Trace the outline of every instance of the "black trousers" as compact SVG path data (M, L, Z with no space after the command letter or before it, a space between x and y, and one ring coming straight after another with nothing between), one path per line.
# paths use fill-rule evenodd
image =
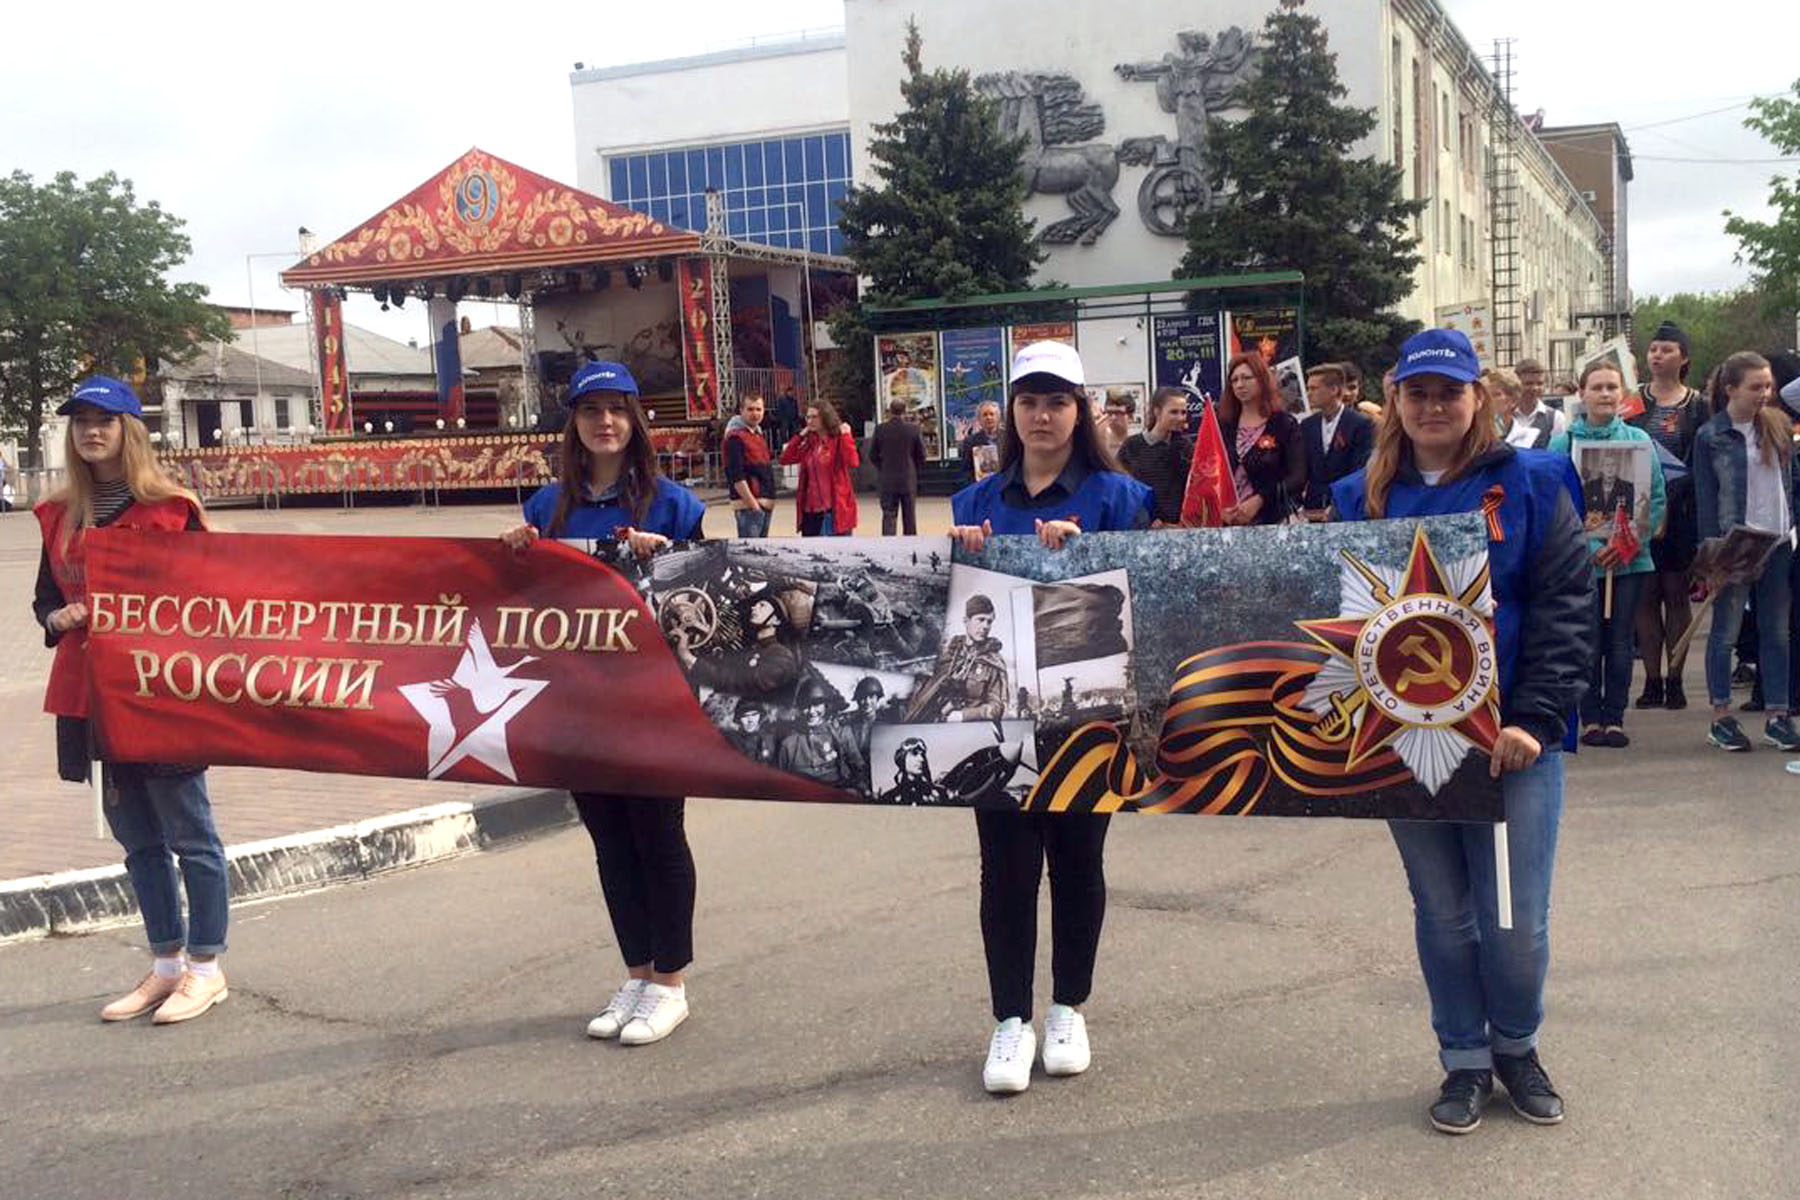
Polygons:
M576 808L594 844L600 881L621 955L629 969L649 964L658 972L671 973L685 968L692 961L692 930L697 878L684 830L684 799L677 797L638 797L596 793L571 793Z
M882 513L882 535L891 536L896 533L896 509L902 521L904 534L910 536L917 534L916 511L916 495L909 492L883 493L879 496Z
M802 537L814 537L823 535L825 521L831 514L827 511L802 513L799 532Z
M1051 886L1053 1003L1076 1006L1088 999L1106 904L1103 851L1110 815L1070 815L977 809L975 813L981 854L980 918L995 1020L1031 1018L1037 935L1038 887L1047 859Z

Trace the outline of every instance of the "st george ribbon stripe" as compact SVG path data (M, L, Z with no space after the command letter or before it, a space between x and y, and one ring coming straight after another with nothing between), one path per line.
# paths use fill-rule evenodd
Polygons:
M1076 730L1051 759L1022 807L1027 811L1108 813L1122 811L1249 815L1263 797L1273 776L1306 793L1340 796L1406 784L1413 777L1392 750L1383 749L1351 768L1352 738L1327 739L1318 732L1319 718L1301 705L1308 685L1329 656L1321 649L1297 643L1259 641L1208 650L1184 660L1178 667L1156 753L1156 774L1145 774L1117 724L1098 720Z

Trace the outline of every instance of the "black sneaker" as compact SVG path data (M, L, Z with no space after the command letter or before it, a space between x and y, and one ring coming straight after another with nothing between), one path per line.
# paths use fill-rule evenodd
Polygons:
M1735 688L1749 686L1757 681L1757 668L1749 663L1739 662L1731 675L1731 685Z
M1649 709L1666 707L1665 680L1660 679L1647 679L1643 691L1635 702L1635 707L1639 709Z
M1797 732L1789 716L1780 716L1767 721L1764 728L1764 737L1766 742L1778 749L1790 753L1800 751L1800 732Z
M1767 707L1763 690L1760 681L1752 686L1751 693L1747 699L1739 708L1740 712L1759 713L1765 711Z
M1675 711L1685 710L1688 703L1682 683L1679 679L1669 678L1666 683L1666 698L1665 705L1668 710Z
M1606 736L1603 727L1595 724L1586 728L1580 737L1580 743L1588 746L1597 747L1606 745Z
M1493 1074L1504 1085L1513 1108L1528 1121L1542 1125L1558 1124L1564 1119L1564 1105L1540 1064L1535 1049L1518 1056L1495 1054L1493 1058Z
M1460 1069L1450 1071L1443 1082L1438 1099L1431 1107L1429 1117L1431 1125L1440 1132L1456 1135L1469 1133L1480 1125L1483 1110L1491 1098L1493 1090L1493 1072L1483 1069Z
M1613 726L1605 729L1603 745L1610 748L1627 748L1632 740L1622 727Z
M1735 718L1727 716L1713 721L1709 731L1709 740L1715 747L1732 752L1746 752L1752 749L1751 741L1743 732Z

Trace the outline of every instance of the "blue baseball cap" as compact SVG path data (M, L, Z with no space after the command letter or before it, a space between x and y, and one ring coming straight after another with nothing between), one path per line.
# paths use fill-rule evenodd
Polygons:
M92 407L104 412L142 417L142 408L139 398L128 384L112 377L94 376L80 383L69 398L56 409L57 415L68 416L81 406Z
M634 395L639 393L638 385L630 372L622 363L603 361L586 363L576 371L571 381L566 402L571 408L580 397L597 391L613 391Z
M1482 374L1479 361L1467 336L1460 331L1434 328L1424 330L1410 338L1403 344L1393 378L1396 384L1416 375L1437 374L1465 383L1475 381Z

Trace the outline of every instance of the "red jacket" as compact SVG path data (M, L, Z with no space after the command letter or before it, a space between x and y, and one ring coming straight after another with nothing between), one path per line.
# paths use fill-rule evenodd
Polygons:
M87 631L85 627L65 633L58 641L46 691L44 711L58 716L84 718L88 715ZM51 570L66 604L87 601L84 535L77 534L65 546L60 532L67 512L63 503L47 501L35 506ZM195 511L188 499L178 497L152 503L135 502L107 527L146 530L179 531L187 527Z
M835 443L826 442L826 455L831 478L833 533L841 535L848 534L854 530L857 520L857 506L850 472L861 464L853 436L847 427L841 427ZM786 442L779 458L783 465L800 465L800 486L796 492L797 521L804 517L804 497L806 493L811 451L822 439L808 431Z

